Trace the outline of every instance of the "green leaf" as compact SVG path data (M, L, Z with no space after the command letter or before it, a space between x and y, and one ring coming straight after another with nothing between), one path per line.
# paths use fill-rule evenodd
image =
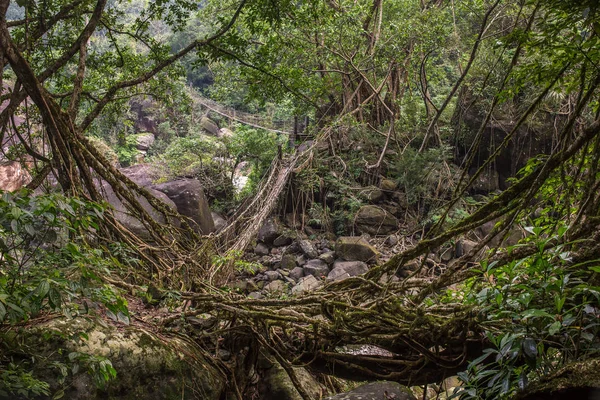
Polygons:
M527 357L531 359L535 359L536 358L538 354L536 341L534 339L530 338L525 338L523 341L522 346L524 353Z
M550 335L554 335L558 332L559 332L562 326L562 323L559 321L555 321L555 322L551 324L548 330L548 331Z
M525 319L533 317L553 317L549 313L543 310L535 309L530 309L522 313L522 319Z
M1 301L0 304L0 321L3 321L6 315L7 311L3 303Z
M55 288L51 288L48 293L48 297L50 305L54 308L58 308L61 306L62 300L60 292L58 292Z
M41 281L37 288L35 290L37 296L41 299L45 298L47 294L48 294L50 289L50 285L48 281L46 280L42 280L44 281Z

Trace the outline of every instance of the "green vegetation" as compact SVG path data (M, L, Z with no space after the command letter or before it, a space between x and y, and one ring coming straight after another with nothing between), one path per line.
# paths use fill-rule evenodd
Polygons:
M600 9L596 1L408 0L250 0L164 1L49 0L0 3L1 100L0 127L1 160L17 161L34 176L34 191L0 192L0 350L0 397L61 397L75 375L87 370L99 390L107 389L119 374L108 357L60 349L58 361L11 353L10 344L23 338L23 330L51 316L107 319L116 324L131 324L130 303L141 299L156 315L141 322L157 332L172 332L211 350L212 365L231 381L238 399L252 386L249 363L225 365L214 357L225 345L234 354L251 345L270 350L289 371L293 362L324 372L374 380L387 376L400 382L436 383L457 369L464 385L454 396L465 399L509 398L568 365L600 358L600 266L600 118ZM243 253L268 215L300 217L302 230L312 238L352 234L361 207L372 206L388 216L404 239L382 265L372 267L364 276L327 284L317 296L250 299L224 288L230 272L251 275L263 267ZM164 182L182 177L199 179L213 209L235 217L224 233L191 232L174 211L123 177L117 168L151 162ZM378 345L396 356L380 363L361 355L340 354L336 349L343 345ZM107 185L145 233L125 227L103 202ZM278 124L307 116L311 122L294 144ZM200 94L234 109L252 122L203 106ZM481 231L472 253L462 254L457 244ZM527 233L518 243L503 241L521 228ZM77 333L62 339L78 343L90 339ZM59 387L49 385L49 373L59 373ZM242 172L248 182L241 192L235 186ZM454 254L449 262L437 256L441 248ZM140 146L141 135L152 136L147 149ZM283 252L262 249L268 259ZM63 192L42 195L42 187ZM264 130L255 121L270 121Z

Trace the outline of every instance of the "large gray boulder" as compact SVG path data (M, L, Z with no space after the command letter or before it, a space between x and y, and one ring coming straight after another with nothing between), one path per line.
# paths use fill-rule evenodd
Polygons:
M263 224L260 228L257 236L258 240L270 245L280 236L280 227L276 220L272 218L268 218Z
M227 222L225 218L224 218L219 214L215 212L211 212L212 218L214 222L215 230L218 232L227 226Z
M207 117L203 117L200 122L200 127L205 131L210 134L214 136L218 136L220 132L220 129L216 123L209 118Z
M135 136L136 142L136 147L137 149L142 151L146 151L152 146L155 141L155 135L150 132L146 132L138 134Z
M214 367L215 362L204 357L205 352L190 340L184 340L175 335L157 336L150 330L134 326L116 326L108 322L99 323L90 318L67 319L62 317L44 321L41 325L30 326L18 335L5 335L7 348L19 357L36 357L45 360L35 372L39 378L50 383L51 398L64 389L63 399L78 400L112 399L116 400L137 399L153 400L202 398L208 400L219 400L225 388L224 374ZM90 363L90 356L108 359L116 371L116 377L107 383L103 389L99 389L86 371L93 366L98 369L97 360L95 365ZM60 375L55 367L49 367L53 362L65 363L71 372L77 363L79 372L73 374L69 373L63 386L59 381ZM34 348L36 354L30 354Z
M130 211L122 200L117 195L112 187L108 183L103 182L101 189L107 202L113 207L113 214L118 221L129 230L139 236L148 239L152 239L145 225ZM142 207L150 216L153 220L159 224L165 224L167 221L163 213L157 210L150 204L146 198L140 195L135 196ZM173 210L177 209L175 203L168 198L164 193L149 187L146 188L150 195L161 201L168 207ZM174 220L170 222L177 226L179 222Z
M259 400L302 400L302 397L295 387L285 369L271 356L261 353L259 357L259 362L258 369L260 370L262 377L258 384L259 396ZM320 383L302 367L292 367L301 387L310 395L312 399L320 399L323 391Z
M343 260L348 261L354 261L375 262L377 261L378 253L374 247L370 245L366 239L362 237L339 237L336 242L335 247L336 255Z
M391 214L382 208L374 205L366 205L359 209L355 218L355 223L357 230L361 233L367 233L373 235L386 235L394 232L398 230L398 220Z
M204 193L201 183L195 179L180 179L152 186L153 188L165 194L176 206L177 210L180 214L189 218L193 221L191 225L194 230L201 234L208 234L215 231L215 227L208 201Z
M305 275L312 275L316 277L326 277L330 270L326 262L319 259L314 259L309 261L303 266Z
M369 269L366 263L359 261L336 261L333 265L333 269L329 273L326 278L331 281L338 281L346 279L350 277L357 276L366 273Z
M325 398L324 400L382 400L386 399L403 400L416 400L410 389L395 382L381 381L383 382L375 382L363 385L349 392Z
M155 167L151 164L138 164L120 169L118 170L137 184L141 186L146 187L150 186L159 178L159 174Z

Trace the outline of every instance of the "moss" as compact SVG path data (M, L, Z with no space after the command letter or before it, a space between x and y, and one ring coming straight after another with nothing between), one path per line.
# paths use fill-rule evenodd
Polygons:
M520 394L517 398L523 398L537 394L551 394L560 391L582 388L600 388L600 359L593 359L569 364L553 374L546 376L542 380L532 383L528 389Z
M201 349L192 342L176 337L159 337L150 332L134 326L118 328L82 318L72 320L64 319L56 319L24 331L18 335L21 341L12 341L9 348L16 354L35 354L39 360L45 360L46 366L38 365L40 376L50 384L53 392L63 387L57 380L56 371L49 366L55 361L69 365L68 353L75 352L104 357L110 360L117 373L117 378L109 382L104 390L97 389L90 376L85 373L86 366L82 365L81 372L68 379L64 398L75 399L117 399L121 400L138 399L183 399L200 398L210 400L219 398L224 387L224 379L213 365L212 361L207 359ZM86 340L75 339L85 332Z

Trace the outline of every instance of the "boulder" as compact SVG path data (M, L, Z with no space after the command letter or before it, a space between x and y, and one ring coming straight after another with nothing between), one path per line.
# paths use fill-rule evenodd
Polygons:
M254 253L257 255L261 256L265 256L269 254L269 248L263 243L259 243L255 246L254 251Z
M325 262L329 265L333 264L333 263L335 260L335 252L333 251L327 251L325 252L319 256L319 259L324 261Z
M259 357L259 366L265 367L262 372L262 379L258 382L259 396L259 400L303 400L291 380L288 374L282 366L272 357L262 354ZM294 372L299 381L301 387L310 394L312 399L318 399L322 397L321 384L302 367L293 367ZM267 357L267 360L262 359Z
M455 251L456 257L460 257L470 252L475 248L477 247L478 243L471 240L465 239L461 239L461 240L457 242Z
M353 261L376 262L377 260L378 254L375 248L369 244L369 243L364 237L339 237L336 242L335 249L337 256L343 260L348 261Z
M230 129L226 128L222 128L218 130L217 137L222 138L231 138L235 135L234 134Z
M153 188L167 195L169 199L175 203L177 210L180 214L189 218L192 220L191 227L197 232L201 234L208 234L215 231L215 227L211 212L208 205L208 201L204 193L201 183L195 179L180 179L152 186Z
M265 271L264 274L268 281L274 281L281 278L282 276L276 271Z
M317 258L319 255L313 244L308 240L299 240L298 244L303 254L307 256L308 258L313 259Z
M218 136L220 131L220 130L217 124L209 118L207 117L203 117L200 122L200 127L205 131L210 134L214 136Z
M398 184L394 181L389 179L382 179L379 186L382 191L390 193L396 190Z
M361 233L367 233L373 235L386 235L398 230L398 219L380 207L372 205L366 205L359 209L355 218L355 223L357 230Z
M9 191L17 191L31 182L32 178L28 171L23 168L19 162L15 161L9 161L0 163L0 190Z
M274 240L280 236L280 228L278 223L272 218L267 219L260 228L257 237L257 239L267 244L273 244Z
M280 263L280 267L284 270L291 270L297 267L296 260L296 259L293 255L289 254L284 254L286 255L283 255Z
M215 212L211 212L211 214L215 228L215 231L218 232L220 231L227 226L227 221L219 214Z
M284 233L280 235L272 242L275 247L279 247L286 246L292 243L294 241L293 240L290 236L285 233Z
M374 204L378 203L382 200L383 200L384 195L383 191L375 187L370 187L362 190L361 194L367 201Z
M366 263L359 261L337 261L333 264L333 268L326 278L331 281L338 281L343 280L348 278L366 273L369 269Z
M326 277L329 272L329 266L323 261L319 259L311 259L303 266L305 275L312 275L318 277Z
M152 239L145 225L136 217L130 212L108 183L104 182L101 189L104 193L105 199L113 208L113 212L116 219L128 229L139 236L148 239ZM163 214L152 206L145 197L138 195L135 197L142 207L150 216L153 220L159 224L164 224L168 221ZM154 197L164 203L165 205L173 210L177 210L174 202L168 198L165 194L152 188L146 187L145 189ZM170 222L177 226L179 225L179 221L174 220Z
M135 135L136 144L136 148L141 151L147 151L152 145L155 141L155 135L150 132L146 132Z
M381 400L385 399L404 400L416 400L410 389L395 382L382 381L370 383L360 386L352 391L325 398L324 400Z
M304 269L301 267L294 267L289 273L289 277L295 281L298 282L303 276L304 278Z
M281 293L285 291L286 289L286 285L283 281L279 280L274 280L264 287L264 290L271 293Z
M315 290L324 284L312 275L308 275L300 279L296 285L292 289L292 294L300 294L309 291Z
M155 167L151 164L137 164L129 167L121 168L119 171L125 175L130 179L140 186L147 187L152 185L154 181L159 178L159 174Z
M29 326L18 335L5 335L7 349L14 353L5 356L40 357L45 360L35 371L38 377L49 382L51 394L59 394L59 390L64 390L63 399L78 400L113 399L117 400L138 399L158 400L165 399L197 398L197 393L202 393L201 399L219 400L225 389L225 377L215 366L215 362L205 357L206 352L192 341L182 339L175 335L157 337L151 330L133 326L116 326L109 322L98 323L93 318L54 318L37 325ZM87 371L88 367L98 368L98 363L90 364L87 360L91 357L108 358L116 372L116 377L107 383L103 389L98 388ZM60 383L60 376L52 363L64 363L70 371L76 371L73 366L78 365L79 373L67 373L65 385ZM187 354L194 354L192 361ZM30 353L35 348L35 354Z

